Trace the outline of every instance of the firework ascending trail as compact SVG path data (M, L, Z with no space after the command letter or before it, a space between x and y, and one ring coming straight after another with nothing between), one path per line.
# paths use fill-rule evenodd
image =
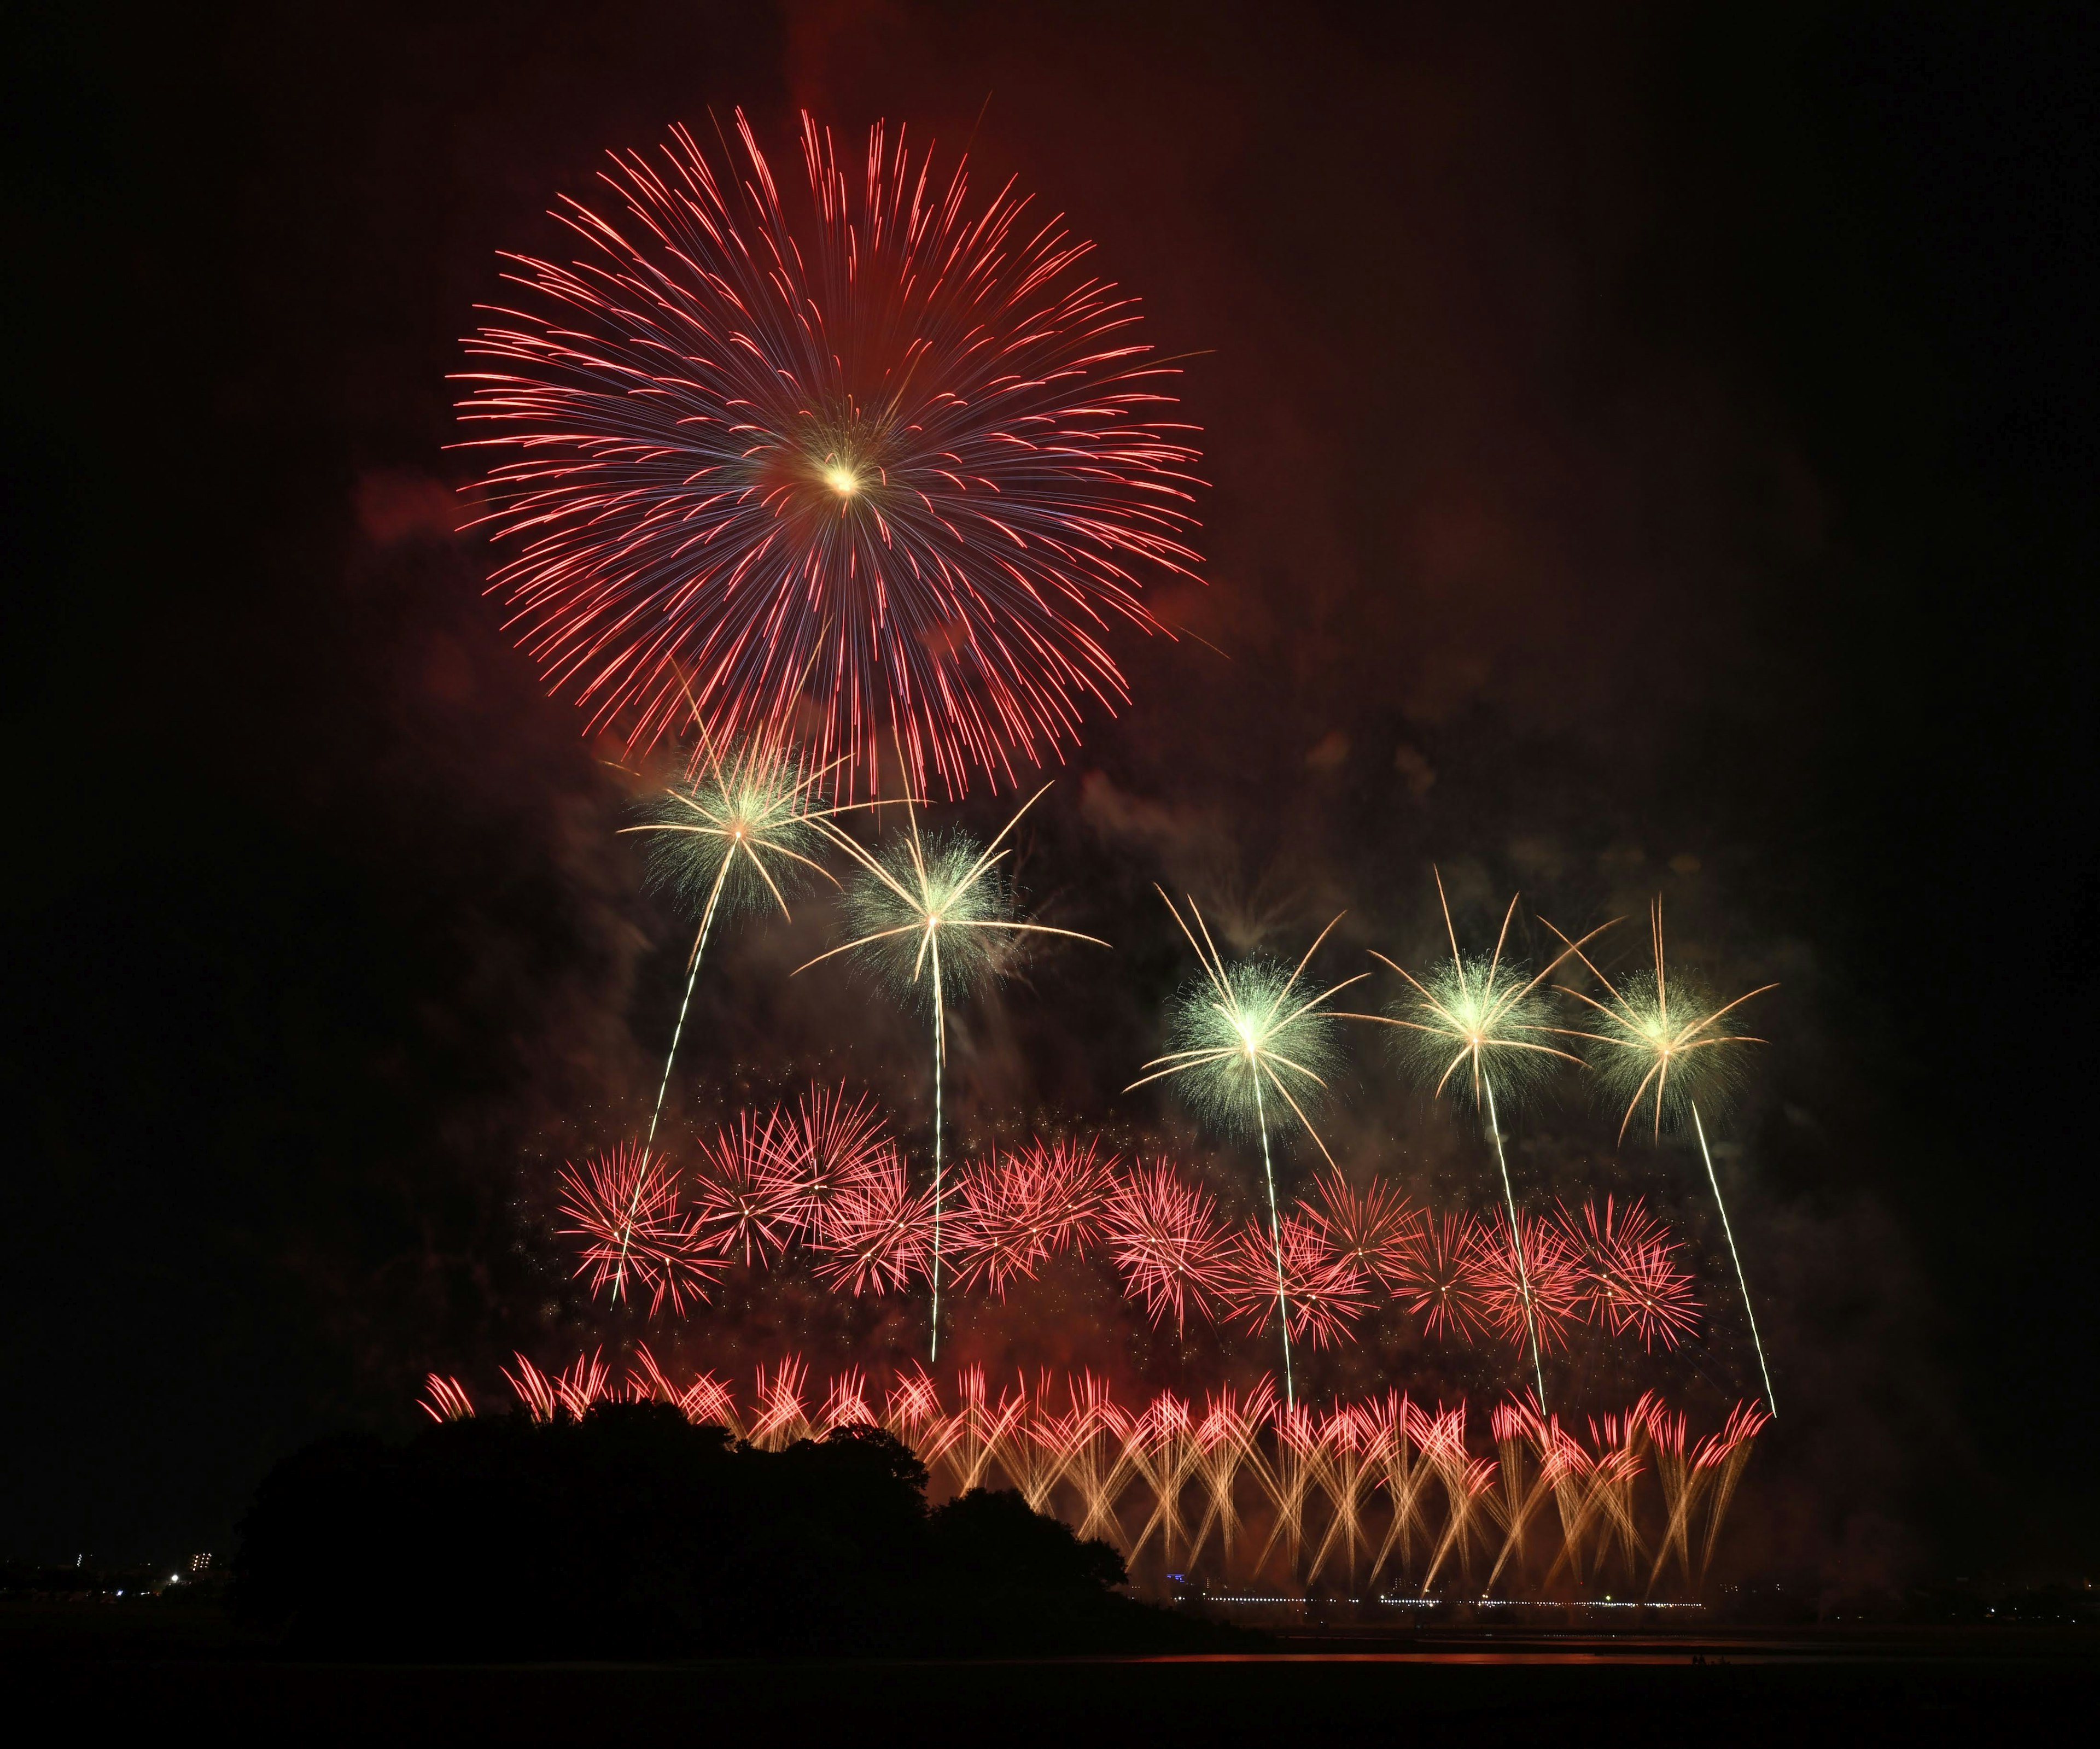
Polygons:
M996 972L1002 941L1021 935L1055 936L1108 946L1096 937L1018 919L1010 886L998 867L1009 851L1001 848L1021 818L1048 788L1046 784L981 848L960 832L923 839L911 800L905 800L908 833L880 852L871 852L836 827L830 835L860 866L860 873L845 897L853 939L797 968L798 971L841 954L860 951L875 960L902 995L924 998L932 1015L934 1089L931 1358L938 1359L942 1272L944 1197L942 1099L947 1008Z
M1008 187L973 203L960 159L943 179L876 125L862 165L841 165L829 134L805 115L800 145L808 189L782 188L740 112L735 163L719 167L681 127L657 159L618 153L602 180L626 211L607 217L571 200L556 214L582 241L586 258L567 266L510 256L525 311L496 308L467 350L490 368L463 375L462 419L492 433L469 443L512 454L492 469L494 531L518 545L494 578L545 679L646 746L684 712L683 669L716 735L775 734L798 712L816 715L819 760L842 762L841 785L876 793L877 747L893 741L916 789L930 766L959 795L976 767L997 783L1075 739L1087 699L1114 708L1127 689L1103 640L1113 622L1159 628L1139 596L1146 576L1193 576L1191 427L1161 420L1171 372L1136 337L1136 302L1083 268L1092 248Z
M1607 991L1604 1002L1577 990L1561 989L1595 1011L1602 1032L1558 1029L1588 1043L1590 1061L1608 1098L1626 1098L1620 1139L1643 1106L1652 1106L1652 1136L1659 1140L1666 1121L1674 1123L1690 1115L1735 1268L1763 1380L1767 1407L1777 1416L1770 1376L1745 1274L1716 1174L1696 1100L1702 1090L1712 1098L1728 1090L1740 1073L1740 1046L1765 1042L1755 1037L1723 1033L1718 1024L1736 1008L1777 986L1767 984L1724 1003L1716 1003L1694 984L1679 976L1673 989L1666 973L1661 901L1657 897L1651 908L1652 972L1641 971L1616 987L1581 950L1581 942L1568 946Z
M1523 1323L1529 1333L1539 1399L1546 1400L1534 1296L1518 1210L1508 1171L1494 1082L1499 1076L1506 1097L1518 1097L1551 1068L1555 1059L1580 1064L1580 1058L1542 1042L1539 1035L1551 1032L1552 1014L1538 987L1563 959L1580 949L1572 943L1544 969L1532 977L1503 956L1517 901L1513 895L1491 954L1484 958L1460 950L1439 872L1434 872L1451 952L1451 963L1418 980L1382 953L1374 955L1404 979L1411 990L1389 1015L1355 1016L1402 1028L1405 1059L1420 1079L1432 1082L1432 1098L1450 1086L1481 1109L1500 1170Z
M1368 974L1359 974L1312 996L1300 993L1305 967L1340 917L1330 922L1293 970L1273 960L1252 959L1227 964L1219 953L1192 898L1189 899L1193 928L1161 888L1161 897L1197 954L1202 973L1176 1000L1168 1053L1143 1065L1149 1072L1125 1090L1172 1077L1198 1112L1228 1128L1253 1129L1260 1138L1268 1196L1272 1257L1287 1404L1295 1400L1290 1355L1292 1321L1289 1280L1266 1117L1265 1087L1274 1090L1326 1156L1305 1108L1324 1095L1339 1053L1331 1037L1337 1014L1324 1006L1334 995Z

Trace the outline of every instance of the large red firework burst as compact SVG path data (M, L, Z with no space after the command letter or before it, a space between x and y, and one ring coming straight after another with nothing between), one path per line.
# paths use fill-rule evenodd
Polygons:
M1276 1314L1279 1300L1278 1260L1280 1255L1290 1337L1317 1349L1345 1338L1351 1322L1370 1307L1370 1289L1352 1260L1334 1250L1318 1226L1309 1219L1290 1215L1280 1221L1273 1235L1264 1223L1247 1223L1235 1231L1223 1288L1229 1315L1259 1334Z
M1601 1211L1594 1202L1585 1204L1578 1214L1563 1206L1556 1223L1577 1260L1581 1280L1578 1304L1585 1319L1603 1324L1615 1336L1637 1333L1645 1348L1674 1346L1696 1328L1698 1302L1692 1279L1676 1262L1678 1246L1662 1223L1649 1214L1639 1200L1621 1206L1608 1195Z
M858 1171L833 1201L823 1231L814 1243L816 1275L834 1289L854 1293L878 1295L904 1289L913 1278L926 1274L931 1254L932 1187L915 1195L909 1190L903 1162L893 1147L886 1147Z
M957 794L975 767L999 782L1075 738L1086 698L1114 707L1126 686L1102 637L1115 621L1157 627L1139 593L1146 573L1193 575L1189 427L1161 421L1167 372L1136 337L1136 301L1083 269L1092 248L1008 185L986 203L971 201L963 160L942 175L877 125L858 169L806 114L800 142L807 190L783 190L741 112L732 163L720 170L682 127L655 159L617 154L601 178L624 212L566 200L557 214L584 243L584 258L568 265L510 256L527 310L494 309L467 350L490 368L463 374L462 418L492 428L470 444L512 452L491 469L493 529L517 547L493 578L548 681L645 744L699 712L717 738L749 728L804 729L843 786L874 786L877 756L894 741L915 783L930 767Z
M1109 1255L1123 1278L1126 1293L1141 1302L1155 1325L1170 1309L1179 1330L1189 1308L1207 1317L1225 1284L1228 1241L1209 1193L1185 1181L1167 1161L1138 1166L1114 1184L1104 1205L1101 1224Z
M1027 1148L977 1163L964 1172L951 1222L956 1287L965 1291L981 1284L1001 1298L1011 1280L1032 1278L1043 1260L1090 1239L1108 1185L1114 1157L1102 1158L1096 1145L1037 1141Z
M681 1211L678 1178L659 1155L624 1143L577 1166L567 1165L559 1175L560 1214L571 1224L559 1231L585 1240L576 1274L589 1273L593 1293L609 1289L615 1301L627 1297L634 1284L650 1291L652 1314L667 1301L674 1314L683 1315L687 1299L705 1302L708 1286L727 1267L717 1240Z
M1415 1232L1418 1219L1406 1196L1386 1180L1374 1178L1361 1192L1352 1188L1338 1169L1331 1168L1316 1179L1312 1199L1300 1204L1305 1216L1319 1231L1333 1254L1348 1263L1366 1282L1374 1280L1391 1293L1408 1275L1415 1253Z

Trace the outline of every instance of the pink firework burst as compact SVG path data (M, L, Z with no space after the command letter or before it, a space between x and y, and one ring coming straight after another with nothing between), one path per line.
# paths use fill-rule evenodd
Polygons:
M1374 1280L1391 1293L1403 1277L1413 1255L1414 1232L1419 1218L1404 1195L1384 1179L1374 1178L1361 1192L1351 1189L1338 1169L1331 1168L1316 1179L1312 1198L1300 1204L1304 1217L1317 1228L1333 1255L1347 1262L1365 1282Z
M781 1253L794 1231L800 1199L797 1163L790 1148L783 1148L784 1129L774 1114L761 1121L746 1111L710 1142L700 1142L702 1160L690 1199L697 1229L725 1254L739 1253L746 1266L766 1264Z
M1506 1222L1482 1222L1485 1240L1480 1279L1485 1298L1488 1326L1520 1348L1529 1342L1524 1289L1529 1285L1532 1315L1540 1348L1566 1347L1569 1328L1582 1315L1583 1278L1579 1255L1559 1225L1542 1218L1526 1217L1520 1226L1524 1268L1520 1270Z
M1488 1327L1490 1319L1489 1284L1487 1277L1491 1237L1485 1224L1468 1214L1433 1214L1424 1211L1399 1257L1391 1289L1400 1303L1422 1318L1425 1333L1469 1341Z
M773 1129L778 1142L774 1152L789 1203L788 1218L789 1232L817 1240L823 1236L837 1199L882 1157L889 1148L882 1113L871 1095L865 1093L849 1103L843 1085L835 1089L814 1084L790 1112L784 1107L776 1114Z
M706 1302L708 1288L726 1267L711 1237L681 1212L677 1176L660 1156L624 1143L578 1166L567 1164L558 1176L560 1216L571 1223L558 1231L585 1241L576 1274L590 1273L593 1293L608 1288L615 1302L626 1297L631 1283L649 1291L652 1315L668 1299L674 1314L682 1315L688 1300Z
M1044 1143L1038 1139L1027 1148L973 1164L963 1173L951 1220L956 1286L965 1292L981 1284L995 1297L1003 1297L1009 1282L1033 1278L1042 1261L1090 1237L1107 1186L1112 1161L1101 1159L1097 1144Z
M908 1188L903 1162L893 1148L886 1148L835 1198L824 1232L814 1241L816 1275L834 1288L857 1294L877 1295L904 1289L914 1277L925 1275L931 1255L932 1188L914 1196Z
M1595 1202L1584 1204L1578 1214L1562 1206L1557 1223L1575 1258L1579 1273L1578 1313L1586 1319L1604 1324L1614 1336L1638 1333L1644 1348L1674 1347L1697 1327L1698 1302L1691 1276L1675 1261L1679 1248L1662 1222L1648 1214L1640 1201L1620 1207L1608 1195L1600 1214Z
M1347 1337L1349 1324L1370 1307L1370 1296L1352 1262L1332 1250L1321 1229L1310 1219L1289 1215L1280 1221L1273 1237L1265 1223L1247 1223L1235 1230L1228 1257L1223 1297L1227 1313L1256 1335L1264 1330L1278 1308L1278 1254L1292 1341L1308 1341L1316 1350Z
M1209 1193L1185 1181L1169 1161L1159 1159L1147 1165L1140 1164L1114 1183L1104 1202L1100 1224L1108 1253L1123 1279L1126 1293L1140 1302L1156 1325L1170 1309L1179 1330L1190 1306L1206 1317L1226 1289L1229 1242Z
M1171 376L1136 337L1136 302L1084 268L1092 249L1007 186L986 202L972 201L962 160L943 178L877 125L859 167L841 165L829 134L805 115L800 144L806 188L781 187L741 112L737 162L720 169L682 127L655 158L618 154L601 178L616 204L602 213L568 200L557 214L582 242L585 258L567 266L510 256L523 310L494 307L467 352L488 367L462 375L461 419L488 432L468 444L511 452L490 469L493 528L515 551L492 577L545 679L645 744L699 712L717 742L800 721L842 785L873 788L879 752L897 745L915 787L930 768L957 794L976 768L998 782L1074 741L1086 700L1114 707L1127 693L1103 638L1114 623L1157 628L1140 595L1145 575L1193 575L1190 427L1162 421Z

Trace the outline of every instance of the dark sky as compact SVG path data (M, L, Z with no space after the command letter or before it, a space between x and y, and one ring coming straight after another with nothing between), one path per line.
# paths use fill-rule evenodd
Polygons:
M1333 963L1427 947L1437 861L1475 927L1507 898L1586 926L1664 896L1682 949L1723 981L1783 983L1758 1017L1771 1039L1726 1156L1788 1413L1758 1452L1738 1560L1848 1585L1948 1572L2089 1572L2100 1550L2092 1486L2094 1177L2085 1110L2093 974L2091 681L2081 604L2096 573L2094 29L2077 7L1008 7L838 4L300 7L153 24L76 9L11 24L7 708L17 775L8 881L8 1231L0 1552L152 1553L217 1543L272 1458L330 1425L405 1428L421 1377L633 1337L565 1289L544 1229L548 1161L633 1124L676 998L677 922L640 892L618 785L501 633L483 545L455 535L448 372L503 248L558 249L545 208L620 148L741 104L783 152L797 105L847 132L902 120L1068 214L1145 304L1205 434L1207 588L1162 598L1202 641L1124 643L1133 707L1092 725L1030 837L1023 878L1039 906L1118 943L1114 974L1047 959L965 1028L957 1124L972 1135L1053 1117L1187 1140L1169 1104L1118 1099L1180 966L1151 880L1198 890L1242 944L1289 947L1346 906ZM822 1069L872 1084L909 1126L924 1093L918 1047L887 1011L780 977L826 921L739 940L702 999L683 1115ZM1336 1126L1340 1144L1438 1195L1481 1165L1447 1115L1400 1095L1369 1047ZM1683 1153L1626 1151L1573 1101L1533 1116L1524 1156L1545 1187L1637 1188L1701 1234ZM1122 1338L1084 1289L967 1332L986 1358L1087 1359ZM769 1302L724 1337L737 1356L857 1332ZM1719 1311L1701 1404L1743 1385L1741 1345ZM1335 1386L1410 1362L1366 1350Z

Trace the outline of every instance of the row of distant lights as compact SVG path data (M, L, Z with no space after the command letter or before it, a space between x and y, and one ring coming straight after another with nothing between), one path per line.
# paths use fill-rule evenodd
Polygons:
M1469 1601L1480 1607L1568 1607L1568 1600L1496 1599L1485 1597L1471 1600L1462 1599L1380 1597L1374 1601L1384 1606L1431 1609L1444 1606L1448 1603ZM1705 1606L1700 1603L1605 1599L1576 1602L1575 1607L1641 1610L1703 1610ZM1246 1605L1295 1604L1309 1600L1292 1596L1209 1595L1203 1600L1211 1603ZM1352 1597L1336 1601L1357 1605L1365 1600Z

